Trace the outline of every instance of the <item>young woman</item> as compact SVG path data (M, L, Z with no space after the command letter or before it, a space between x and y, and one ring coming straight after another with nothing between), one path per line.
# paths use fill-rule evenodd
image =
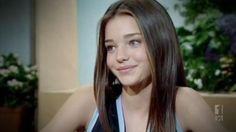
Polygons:
M110 6L103 17L100 24L99 39L95 70L94 79L94 85L88 88L84 88L80 89L72 95L52 120L42 131L49 132L57 131L66 132L84 129L85 131L102 132L143 132L147 131L154 132L180 132L185 131L208 132L220 132L224 131L223 127L215 121L214 117L208 106L197 92L191 89L186 87L183 65L177 37L173 24L167 12L159 3L154 0L120 0Z

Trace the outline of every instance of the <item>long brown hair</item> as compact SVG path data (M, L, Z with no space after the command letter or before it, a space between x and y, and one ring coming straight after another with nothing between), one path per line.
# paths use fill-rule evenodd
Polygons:
M151 98L150 102L149 115L147 127L152 131L165 132L171 132L175 131L175 108L176 94L179 86L184 86L186 85L185 81L182 58L180 53L178 41L175 29L170 17L164 7L154 0L121 0L112 4L105 13L100 22L98 41L98 47L97 54L94 77L94 85L95 97L99 113L100 121L103 127L104 131L112 131L109 123L108 114L108 107L121 93L120 87L114 88L112 85L116 78L112 72L111 72L106 64L107 51L104 45L105 33L105 28L108 21L116 15L124 13L134 17L144 37L146 44L146 48L151 70L152 86Z

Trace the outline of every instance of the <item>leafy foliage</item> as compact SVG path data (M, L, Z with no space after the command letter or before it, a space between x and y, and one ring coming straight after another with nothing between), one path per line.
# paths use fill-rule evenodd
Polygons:
M206 91L218 92L227 91L236 91L236 54L228 52L232 49L229 36L226 36L219 27L219 20L223 15L210 0L181 0L185 3L183 3L184 10L181 10L181 12L186 19L186 25L190 27L184 26L177 28L177 32L181 46L183 57L185 61L185 69L187 81L189 86L197 90ZM176 9L180 8L180 5L176 5Z
M38 84L37 70L35 66L26 66L22 64L17 55L10 53L12 54L6 55L1 55L0 58L0 106L12 107L16 107L22 105L24 105L31 108L36 107L36 101L35 92L37 88Z

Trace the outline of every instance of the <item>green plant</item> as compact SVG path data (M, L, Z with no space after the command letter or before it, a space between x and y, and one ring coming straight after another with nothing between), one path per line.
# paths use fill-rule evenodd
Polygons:
M227 91L236 91L236 63L235 54L229 54L230 42L228 37L219 29L217 21L221 16L222 18L222 13L218 10L214 4L210 3L210 0L184 0L183 7L185 8L181 12L186 19L186 25L184 26L177 28L177 33L179 37L180 44L183 56L185 62L185 66L186 78L189 86L197 90L204 91L218 92ZM176 6L179 8L179 9L180 5ZM190 26L186 29L186 26Z
M36 101L35 92L37 89L38 84L37 69L36 67L31 65L27 66L23 65L21 61L19 59L17 55L10 53L12 54L5 55L1 55L0 58L0 106L9 107L14 107L21 106L23 105L27 107L32 108L36 107Z
M204 14L208 12L212 12L211 11L216 9L217 7L212 1L214 0L179 0L179 1L181 3L175 4L174 8L179 11L181 15L185 18L185 22L186 24L190 24L194 22L199 15Z

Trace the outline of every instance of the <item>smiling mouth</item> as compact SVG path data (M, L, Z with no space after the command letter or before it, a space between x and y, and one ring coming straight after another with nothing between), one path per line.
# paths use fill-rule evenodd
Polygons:
M128 72L137 66L138 65L126 65L128 66L124 66L117 68L117 71L121 73L127 73Z

